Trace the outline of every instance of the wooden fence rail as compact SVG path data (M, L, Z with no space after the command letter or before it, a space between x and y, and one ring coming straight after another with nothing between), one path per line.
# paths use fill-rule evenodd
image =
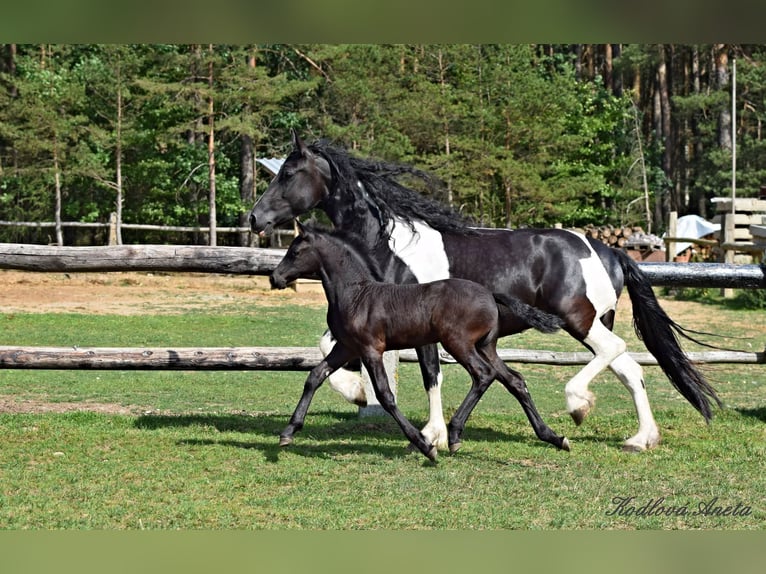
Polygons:
M166 245L135 245L80 247L55 247L32 244L16 244L0 243L0 268L44 272L114 272L118 271L185 272L203 272L233 274L268 275L283 258L285 251L280 249Z
M78 247L55 247L32 244L16 244L0 243L0 268L33 271L57 272L142 271L203 272L260 275L269 275L284 255L284 250L258 248L161 245L137 245ZM653 285L660 286L692 287L766 288L766 265L740 265L713 263L659 263L639 263L639 267L646 273Z
M168 349L164 348L76 347L28 347L0 346L0 369L121 370L255 371L309 371L321 361L321 352L316 348L294 347L241 347L221 348L209 347ZM506 362L543 364L564 366L585 365L594 357L590 352L566 352L512 349L498 349L499 356ZM705 351L687 353L688 358L697 363L713 363L766 364L766 352ZM657 365L656 359L648 352L629 353L640 365ZM399 351L399 361L404 362L418 362L414 350ZM447 364L456 362L446 352L441 351L441 362Z
M256 248L150 245L94 247L54 247L26 244L0 244L0 268L47 272L157 271L268 275L283 257L285 250ZM310 370L322 359L318 349L295 347L183 348L136 348L0 347L0 368L12 369L175 370ZM766 275L763 265L733 265L709 263L638 263L654 285L755 288L766 288ZM509 362L560 365L585 365L593 358L590 352L566 352L499 349L500 357ZM764 352L717 352L688 353L690 360L701 363L766 363ZM654 357L648 353L630 353L642 365L656 365ZM416 361L414 351L401 351L398 358L403 361ZM441 360L446 363L453 362L444 352Z

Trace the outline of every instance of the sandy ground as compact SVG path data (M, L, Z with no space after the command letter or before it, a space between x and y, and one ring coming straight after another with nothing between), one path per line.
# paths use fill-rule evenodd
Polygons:
M174 313L213 307L236 312L237 303L246 302L251 304L256 300L259 305L278 305L289 301L299 304L324 305L324 298L320 289L295 292L294 290L274 291L270 289L267 277L253 276L202 274L106 273L41 273L0 270L0 313L29 312L49 313L64 312L103 314Z
M193 310L213 308L222 313L237 313L243 304L276 305L288 302L299 304L323 306L325 301L321 286L299 290L271 291L267 277L205 274L110 273L41 273L0 270L0 314L33 313L137 314L142 313L175 314ZM21 400L13 396L0 395L0 413L33 413L87 411L117 414L135 414L138 408L115 404L92 402L46 402L38 400Z

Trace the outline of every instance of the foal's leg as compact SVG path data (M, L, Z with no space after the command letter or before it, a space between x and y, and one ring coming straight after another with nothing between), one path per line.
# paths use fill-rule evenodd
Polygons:
M491 361L497 372L497 378L510 393L518 400L538 438L555 446L560 449L569 451L570 447L568 439L555 433L544 421L537 410L523 378L520 373L509 368L495 353Z
M464 365L471 375L474 382L465 399L454 415L449 424L450 451L454 454L461 446L461 436L467 419L493 380L497 378L503 385L519 402L536 434L539 439L564 450L570 451L568 439L558 435L544 422L532 400L523 378L519 373L510 369L499 357L493 347L487 346L482 349L482 353L475 352L471 353L470 358Z
M455 453L461 446L461 436L467 419L494 379L494 372L481 358L475 349L461 352L455 349L446 349L470 374L472 381L472 385L463 401L453 415L448 426L449 449L451 453Z
M441 392L443 378L440 363L437 345L429 345L416 349L424 386L429 400L429 418L427 423L421 431L427 442L441 449L447 448L447 427L444 419Z
M380 354L371 353L361 359L367 369L376 397L381 405L395 420L411 443L419 449L430 460L435 461L437 456L437 449L401 412L398 408L393 394L390 388L388 378Z
M279 446L285 446L292 443L294 433L302 428L310 404L316 391L327 377L350 360L356 357L345 347L339 341L324 359L315 367L310 372L305 382L302 395L294 411L288 424L280 435Z

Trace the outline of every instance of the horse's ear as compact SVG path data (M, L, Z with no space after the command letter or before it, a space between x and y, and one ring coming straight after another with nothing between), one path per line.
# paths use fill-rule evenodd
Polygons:
M304 237L308 234L309 231L307 227L298 220L296 218L296 222L298 233L298 235Z
M293 146L296 151L300 152L301 156L308 157L311 153L305 144L298 135L297 131L293 127L292 132Z

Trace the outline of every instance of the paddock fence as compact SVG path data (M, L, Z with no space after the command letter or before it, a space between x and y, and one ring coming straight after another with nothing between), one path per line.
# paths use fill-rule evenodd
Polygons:
M157 245L134 245L87 247L55 247L27 244L0 244L0 268L39 272L192 272L249 275L269 275L284 255L283 249ZM280 347L185 348L49 347L26 347L0 346L0 369L144 370L277 370L308 371L321 361L321 352L317 348ZM763 264L741 265L710 263L657 263L638 263L654 286L766 289L766 268ZM502 349L498 353L506 362L558 365L584 365L592 359L592 353ZM758 352L711 351L686 353L696 363L725 363L766 364L766 350ZM639 364L652 365L657 363L650 353L629 353ZM404 362L416 362L415 351L399 351L399 359ZM442 363L454 362L447 353L442 352Z

